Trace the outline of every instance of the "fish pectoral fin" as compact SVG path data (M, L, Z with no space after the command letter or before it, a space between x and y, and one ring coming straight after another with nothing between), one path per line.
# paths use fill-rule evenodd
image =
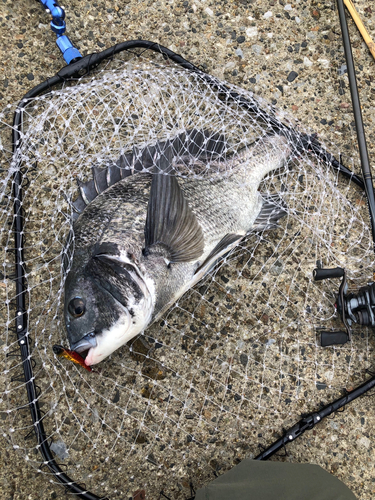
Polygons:
M155 172L152 178L145 228L145 255L147 255L149 248L158 244L166 247L170 258L170 262L187 262L197 259L202 255L204 248L204 239L202 229L195 215L192 211L186 199L172 170L172 151L169 146L155 162Z
M253 224L251 231L262 231L268 229L276 228L278 220L287 214L285 202L282 199L278 194L268 195L261 194L263 202L261 210Z
M195 272L195 275L200 274L204 275L215 263L218 259L223 257L227 253L243 239L244 235L229 233L223 237L210 253L203 263L199 266Z

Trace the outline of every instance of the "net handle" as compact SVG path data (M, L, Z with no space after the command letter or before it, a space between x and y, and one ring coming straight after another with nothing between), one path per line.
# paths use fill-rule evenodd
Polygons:
M310 430L323 420L323 419L345 407L346 405L375 387L375 376L373 376L357 388L331 403L330 403L319 410L304 417L296 424L284 432L283 437L274 442L265 450L257 456L256 455L255 460L266 460L269 458L286 445L302 435L305 431Z
M38 0L45 9L47 13L51 15L51 19L50 26L52 31L56 34L57 38L56 43L61 52L66 63L69 64L82 57L78 49L74 46L69 37L65 35L66 28L64 7L60 6L57 0Z

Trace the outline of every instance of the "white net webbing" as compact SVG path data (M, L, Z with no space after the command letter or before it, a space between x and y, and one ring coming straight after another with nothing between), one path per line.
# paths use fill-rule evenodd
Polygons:
M11 161L10 124L15 107L10 106L0 115L1 131L0 249L1 253L0 316L3 398L7 418L1 422L3 432L26 460L39 470L41 461L33 439L23 439L32 430L27 405L25 383L11 380L22 372L21 358L6 356L19 348L14 333L16 289L12 280L14 219L11 193L15 168L22 168L25 251L24 271L27 284L28 325L35 380L40 388L39 403L44 413L44 425L58 463L64 464L72 478L94 492L120 499L145 486L153 499L161 490L185 499L191 479L196 487L212 478L212 470L221 472L247 456L256 456L258 443L270 443L276 433L316 407L318 402L340 396L342 388L355 386L363 380L363 370L370 367L375 341L362 327L345 346L321 348L317 328L343 329L334 307L339 280L313 282L312 273L318 260L326 267L345 267L350 287L355 290L372 280L374 256L364 193L309 152L290 156L286 165L266 175L259 189L264 195L279 194L288 214L279 220L279 228L252 233L219 262L151 327L106 359L91 373L53 354L53 344L68 346L63 315L65 273L61 263L63 251L71 262L72 254L65 242L73 226L74 211L69 201L78 199L77 179L85 183L92 178L92 168L116 164L122 155L141 159L146 149L194 130L205 130L207 143L225 137L225 145L216 156L197 162L188 147L176 170L178 177L205 180L231 175L237 154L251 154L255 141L266 144L267 125L213 88L198 75L172 64L143 56L117 62L95 74L46 93L25 105L21 146ZM248 92L228 85L229 89L256 103L271 115L278 114ZM330 145L327 149L339 159L339 151ZM185 490L176 489L176 478ZM286 139L292 148L293 135ZM284 123L293 123L281 116Z

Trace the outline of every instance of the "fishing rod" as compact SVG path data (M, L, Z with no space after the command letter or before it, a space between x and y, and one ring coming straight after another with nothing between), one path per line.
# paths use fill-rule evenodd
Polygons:
M370 283L359 289L358 293L348 293L345 269L314 269L314 280L321 280L330 278L343 277L337 296L337 308L346 331L321 332L321 346L337 345L347 343L351 338L351 324L355 323L365 326L375 327L375 283ZM361 161L362 175L368 206L373 243L375 244L375 196L364 127L354 65L349 33L343 0L337 0L338 9L345 55L356 129L359 152Z
M375 244L375 200L373 183L368 154L366 139L363 122L360 102L356 78L349 32L345 12L343 0L337 0L338 9L344 48L350 89L356 128L357 138L360 156L364 183L368 204L370 219L373 241Z

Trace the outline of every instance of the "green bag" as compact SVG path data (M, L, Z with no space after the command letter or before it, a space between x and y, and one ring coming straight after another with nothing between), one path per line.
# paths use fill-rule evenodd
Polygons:
M356 500L355 495L337 478L330 474L318 465L282 462L261 461L245 459L240 464L210 483L205 487L198 490L194 500Z

